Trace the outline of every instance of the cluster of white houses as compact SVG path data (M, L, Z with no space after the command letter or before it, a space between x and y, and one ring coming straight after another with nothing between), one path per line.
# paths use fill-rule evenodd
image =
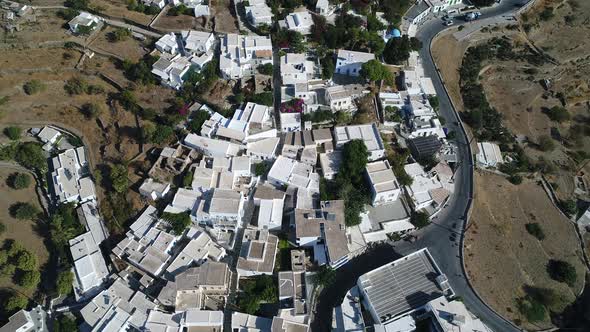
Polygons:
M279 238L284 236L296 249L290 250L290 269L278 271L279 313L272 319L234 312L230 315L232 331L309 331L310 266L326 265L338 270L372 242L388 240L392 234L404 235L416 228L410 221L411 211L425 211L431 216L438 212L454 190L453 172L446 160L427 170L416 161L403 166L412 183L401 185L386 157L386 143L382 137L383 128L394 128L410 149L415 160L434 157L447 144L446 133L430 100L437 95L431 80L424 75L417 53L412 53L407 67L402 72L400 89L383 86L377 99L385 116L383 124L373 123L324 128L302 120L302 114L319 111L355 113L356 99L368 93L368 86L359 80L362 64L376 59L375 54L346 50L337 50L334 73L358 81L353 84L337 84L335 79L322 80L317 60L309 54L284 53L280 59L281 90L281 109L277 120L271 107L247 102L228 118L201 104L190 109L210 113L198 134L190 133L173 146L163 148L138 191L150 202L139 214L124 235L111 245L108 264L99 246L109 237L98 211L96 196L84 147L67 149L51 159L51 192L55 202L76 204L79 218L87 232L69 241L75 276L73 285L75 297L83 305L80 311L85 331L122 331L130 329L152 331L221 331L229 318L223 316L235 279L275 274L280 255ZM438 331L488 331L484 325L456 300L446 278L426 249L422 250L363 275L334 313L334 328L338 331L363 331L364 325L357 296L375 323L375 331L413 331L417 321L430 317ZM228 33L217 38L210 32L189 30L163 35L155 44L158 57L151 71L168 87L181 89L190 72L202 70L215 54L214 49L219 44L219 70L223 79L241 79L255 75L259 65L273 64L273 47L269 37ZM365 177L371 192L371 202L361 214L361 224L347 227L344 200L320 201L320 181L336 177L343 161L342 148L353 139L363 141L369 153ZM252 26L272 25L272 12L264 0L250 0L244 9ZM278 26L307 35L314 21L307 10L290 13ZM494 144L483 143L477 162L491 168L502 162L502 155ZM194 8L195 16L208 15L207 0L172 0L172 4ZM56 128L45 127L38 134L49 152L62 135ZM181 232L174 232L169 215L186 214L191 223ZM453 4L456 0L429 0L415 4L439 11ZM100 23L84 13L70 22L71 30ZM328 1L318 0L315 12L328 17L337 8ZM191 180L176 188L172 180L179 175ZM164 1L147 0L143 3L163 8ZM389 121L388 112L399 114L398 121Z

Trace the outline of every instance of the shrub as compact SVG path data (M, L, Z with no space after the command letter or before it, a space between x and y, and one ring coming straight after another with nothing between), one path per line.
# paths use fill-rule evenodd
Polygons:
M191 219L188 212L178 213L176 214L172 213L164 212L161 218L169 223L172 229L172 233L176 235L181 235L188 227L191 223Z
M564 213L571 217L572 216L576 215L577 211L577 208L576 201L572 200L573 199L569 199L567 200L563 200L559 202L559 206Z
M72 95L78 95L86 93L86 92L88 88L88 83L83 79L76 77L66 81L65 85L64 86L65 91L69 94Z
M521 176L517 174L513 174L509 176L508 179L509 182L515 185L517 185L521 184L523 180L522 176Z
M517 307L521 314L523 314L528 321L532 323L535 322L542 321L545 317L546 312L544 306L540 303L529 297L522 299L517 300Z
M554 17L555 15L553 9L553 7L545 7L543 11L539 14L539 18L543 21L547 21Z
M26 202L17 203L13 204L10 208L10 212L13 217L17 219L25 220L29 220L35 218L40 212L38 208L31 204Z
M543 135L539 137L539 148L541 151L548 152L554 150L556 146L555 143L552 138L547 135Z
M92 103L87 103L83 105L82 104L81 111L84 115L86 118L90 119L94 118L98 116L102 113L102 109L98 104Z
M268 64L264 64L257 67L258 72L261 74L266 75L272 75L273 73L273 65L270 63L266 63Z
M273 104L273 93L271 92L264 92L257 94L253 95L250 99L250 101L255 103L267 106L272 106Z
M31 180L29 175L25 173L15 173L10 176L9 181L9 185L13 188L18 190L19 189L23 189L29 187Z
M539 240L543 240L545 237L545 235L542 228L541 228L540 224L536 223L527 223L525 226L527 232L535 237Z
M528 297L529 297L545 306L549 308L554 306L559 303L560 299L559 295L552 289L548 288L525 285L523 288Z
M563 282L567 284L572 287L573 287L577 279L576 271L574 266L569 263L565 261L551 259L547 265L547 271L552 279L557 280L555 281Z
M132 35L131 30L124 28L120 27L115 30L109 33L107 37L111 42L118 42L126 40Z
M23 89L26 94L31 95L41 92L46 88L44 84L41 81L37 80L32 80L27 82L23 85Z
M66 315L62 315L58 317L60 318L54 318L53 323L53 331L56 332L77 332L79 331L78 326L75 320Z
M2 235L6 230L6 225L2 223L0 223L0 235ZM4 263L0 261L0 266ZM1 252L0 254L1 256Z
M557 106L555 106L551 108L543 108L543 112L551 119L549 120L555 121L559 123L570 120L571 117L568 111L568 110L563 107Z
M129 185L128 170L126 166L122 164L117 164L110 167L110 174L109 174L112 186L116 193L122 193L126 191Z
M20 139L22 133L22 129L19 127L13 126L9 126L11 127L7 127L4 129L4 133L9 139L13 140L17 140Z

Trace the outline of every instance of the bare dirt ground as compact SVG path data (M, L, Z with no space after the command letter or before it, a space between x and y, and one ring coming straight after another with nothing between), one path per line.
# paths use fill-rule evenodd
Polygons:
M541 156L555 167L555 173L547 176L550 182L556 184L556 194L561 199L571 199L574 192L573 176L580 165L567 154L568 151L590 151L590 139L586 133L576 140L568 139L573 125L588 123L590 116L590 88L587 79L590 75L590 39L579 36L587 36L590 29L590 2L573 0L559 1L546 0L539 1L535 7L520 20L520 29L514 30L502 29L476 32L470 36L468 40L457 41L452 35L453 31L442 36L433 43L433 55L440 69L452 98L460 111L463 111L459 88L459 69L461 65L462 57L467 47L494 37L509 37L514 45L532 45L557 61L536 67L526 62L508 61L495 61L484 66L480 78L490 104L504 116L503 123L514 134L525 138L532 143L532 147L525 147L528 156L535 162ZM562 105L560 94L566 102L565 107L571 115L571 120L558 123L550 120L544 113L544 109ZM541 152L533 146L544 135L555 137L557 148L550 152ZM553 17L546 21L539 20L540 12L548 7L553 8ZM539 81L546 78L551 80L551 87L546 91ZM559 144L562 138L564 145ZM590 198L586 194L583 199Z
M173 15L167 15L167 12L171 7L164 8L165 12L154 22L153 27L156 29L163 31L173 31L177 32L180 30L186 30L190 29L206 31L210 31L207 26L208 22L208 19L201 17L195 17L192 11L185 15L171 16Z
M215 32L232 33L239 33L238 19L234 10L233 4L231 0L210 0L210 6L212 7L215 23Z
M71 35L68 35L63 27L67 22L63 19L57 16L58 9L45 9L41 10L36 10L31 17L30 21L21 25L22 31L9 32L4 29L0 29L0 42L7 44L16 44L20 47L26 44L38 45L37 44L49 41L65 41L73 39Z
M535 162L540 156L554 165L555 172L546 176L553 185L559 199L573 198L575 173L590 180L590 167L581 169L583 163L577 163L567 154L574 150L590 151L590 141L587 135L576 141L568 139L572 124L586 124L590 115L587 103L590 99L587 79L590 75L590 39L586 38L590 24L590 2L573 0L539 2L525 21L521 20L519 29L493 29L473 33L468 40L457 41L452 35L453 31L442 36L433 42L432 52L452 99L459 111L463 111L459 85L459 69L465 52L468 47L495 37L508 37L515 46L531 45L557 61L538 66L525 62L495 60L485 64L479 76L490 104L503 115L503 123L513 134L525 137L533 144L523 146L527 155ZM550 310L558 312L575 299L582 286L578 284L573 289L550 280L544 268L549 258L565 259L576 266L580 283L586 267L581 264L581 250L573 226L550 202L545 192L535 183L527 179L519 186L512 185L503 177L487 174L476 174L476 194L471 226L466 237L466 262L469 275L476 289L488 303L502 315L522 324L528 324L516 309L516 299L525 295L522 286L527 285L552 288L563 297L561 303ZM562 105L558 93L563 93L572 120L561 123L552 122L541 109ZM543 153L533 146L541 135L550 135L555 138L556 150ZM524 224L538 222L546 233L546 239L540 242L526 231ZM547 6L554 7L553 17L547 21L539 21L539 14ZM553 326L547 317L546 321L538 325L522 325L527 328L536 330ZM539 81L545 78L552 79L551 89L545 90ZM564 22L573 16L575 24ZM586 243L590 244L590 236L586 236Z
M97 36L90 45L91 47L118 55L124 58L136 62L150 51L147 47L152 43L152 39L149 38L142 42L130 37L123 41L113 42L109 40L109 35L117 29L109 26L100 31Z
M516 307L516 299L525 295L522 289L523 285L551 288L563 297L562 302L553 310L560 310L573 301L582 289L585 269L581 256L581 252L572 223L562 216L552 205L543 189L533 181L527 179L519 186L512 185L503 177L487 173L477 173L475 179L476 183L475 204L465 242L465 258L468 274L474 286L487 302L502 315L516 321L526 322L524 318L520 316ZM552 280L546 272L546 265L549 259L559 259L567 261L575 266L578 273L576 285L572 288ZM540 242L526 231L525 224L534 222L540 224L547 237ZM551 323L547 320L536 326L523 324L523 327L535 329L551 327Z
M147 15L143 13L132 11L127 9L127 2L124 0L92 0L90 4L91 7L100 9L99 11L105 14L114 18L119 18L129 20L140 24L145 26L149 25L151 21L155 15Z
M36 256L40 267L46 263L49 257L48 253L48 249L45 245L43 235L40 234L39 228L35 221L25 220L20 220L12 218L8 212L11 205L18 202L28 202L40 208L35 192L33 182L29 188L19 190L15 190L9 187L6 182L8 177L16 171L8 168L0 167L0 220L6 227L6 231L0 235L0 245L3 245L5 240L10 239L15 240ZM8 278L4 276L0 276L0 288L5 287L13 288L31 297L36 290L28 290L15 284Z

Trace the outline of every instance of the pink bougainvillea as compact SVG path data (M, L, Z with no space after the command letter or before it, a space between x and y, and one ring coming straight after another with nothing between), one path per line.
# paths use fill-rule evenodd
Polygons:
M280 107L280 112L283 113L303 113L304 109L304 101L301 99L292 99L292 100L282 103Z

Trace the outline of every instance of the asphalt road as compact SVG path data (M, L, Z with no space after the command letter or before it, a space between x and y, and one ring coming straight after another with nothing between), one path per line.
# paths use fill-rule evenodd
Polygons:
M431 225L417 232L418 239L415 243L398 242L393 245L393 250L384 249L370 250L359 259L355 259L339 270L337 286L325 288L318 298L312 329L319 331L326 331L331 318L331 307L342 300L349 286L353 285L359 275L377 266L387 263L384 257L393 258L408 254L422 248L428 248L440 267L448 277L450 283L456 294L462 298L468 309L480 318L493 330L499 332L521 331L488 307L477 295L466 280L462 265L461 249L467 211L472 200L473 186L472 157L466 136L460 127L460 122L455 113L438 74L430 53L430 43L437 34L447 28L439 18L434 18L419 27L417 36L424 44L419 53L426 76L431 77L439 99L441 115L445 117L448 130L457 132L456 140L458 148L458 167L455 174L455 192L450 198L445 207L433 221ZM518 10L517 5L526 4L527 0L503 0L500 4L482 11L481 19L510 14ZM469 24L456 22L456 24Z

